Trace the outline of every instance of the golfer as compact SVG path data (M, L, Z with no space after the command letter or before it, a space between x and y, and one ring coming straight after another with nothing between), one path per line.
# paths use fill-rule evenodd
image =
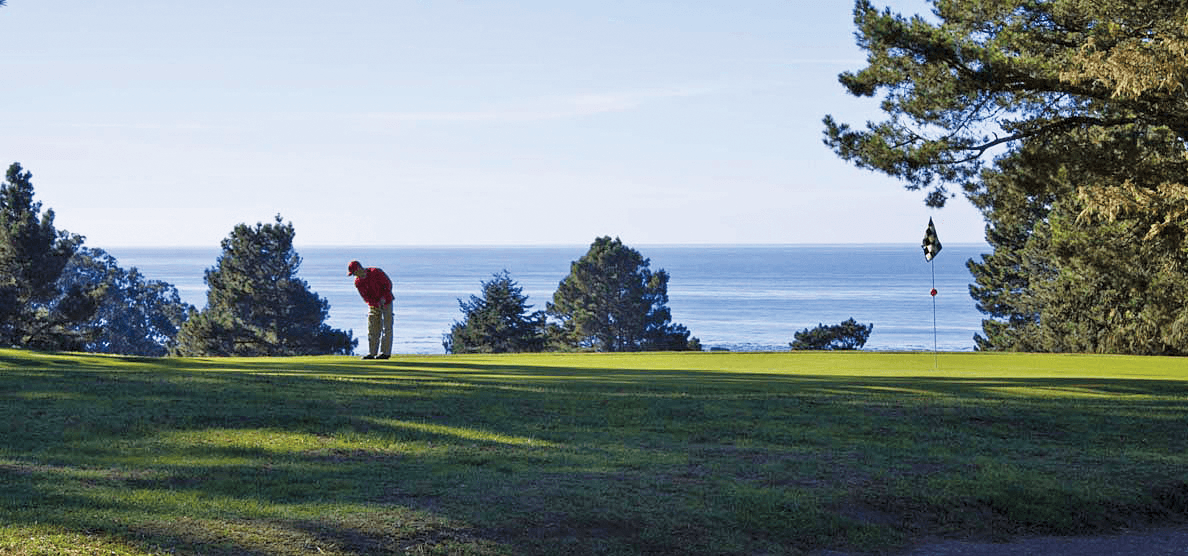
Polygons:
M393 308L394 296L392 292L392 282L383 270L374 267L366 268L358 261L351 261L348 266L348 275L355 275L355 287L369 307L368 326L369 352L361 359L389 359L391 355L393 327Z

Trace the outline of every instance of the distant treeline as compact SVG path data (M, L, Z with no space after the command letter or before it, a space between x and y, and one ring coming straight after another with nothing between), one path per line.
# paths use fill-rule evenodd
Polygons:
M274 222L237 225L225 240L215 266L206 271L207 302L202 311L182 301L174 285L144 278L135 268L126 271L104 250L84 246L84 237L54 227L54 212L34 200L32 174L13 162L0 189L0 346L36 349L157 356L350 354L359 343L351 334L326 325L329 304L297 276L301 261L293 246L295 228L277 215ZM616 238L597 238L586 255L574 263L545 311L531 312L525 296L506 270L482 285L482 294L460 302L465 317L446 334L443 342L447 352L700 350L700 344L684 326L672 323L667 294L668 273L650 270L648 260Z

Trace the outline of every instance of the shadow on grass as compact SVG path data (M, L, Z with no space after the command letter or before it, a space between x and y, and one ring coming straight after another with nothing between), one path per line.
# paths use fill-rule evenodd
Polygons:
M1036 532L1074 533L1187 518L1188 381L1166 380L828 375L625 368L414 359L365 364L345 359L139 359L96 356L1 354L0 391L0 518L13 526L53 525L72 531L97 531L136 545L193 554L401 553L408 551L487 554L622 553L686 554L793 553L824 547L884 548L914 534L1003 535Z

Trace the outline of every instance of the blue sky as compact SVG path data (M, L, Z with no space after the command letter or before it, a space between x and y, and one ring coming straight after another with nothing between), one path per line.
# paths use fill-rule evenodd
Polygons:
M963 198L936 212L897 183L840 162L822 143L822 117L828 113L855 125L878 117L877 100L850 98L836 81L837 73L862 67L864 56L853 43L852 2L841 0L570 1L420 0L220 0L197 2L58 0L11 0L0 11L0 72L0 163L18 161L33 174L38 201L56 212L58 227L87 236L90 246L217 245L238 222L270 222L276 213L293 222L302 245L472 245L587 244L600 235L620 236L627 244L920 242L929 217L934 217L942 242L982 242L982 218ZM912 14L927 8L923 0L876 2Z

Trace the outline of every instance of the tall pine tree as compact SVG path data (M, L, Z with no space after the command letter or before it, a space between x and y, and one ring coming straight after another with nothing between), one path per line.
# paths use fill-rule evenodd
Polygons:
M543 351L545 347L545 313L541 311L530 312L531 305L527 304L527 296L506 270L482 283L482 297L471 295L468 301L459 300L460 309L466 317L463 321L454 323L449 333L443 338L443 346L447 353L510 353Z
M278 214L274 223L251 226L239 223L222 243L222 253L214 267L206 271L205 281L208 286L207 307L189 318L179 332L174 353L184 356L263 356L337 354L350 354L357 344L351 333L331 328L325 322L329 309L329 302L309 290L306 282L296 275L302 261L292 245L295 231L291 223L286 224Z
M0 345L41 349L80 349L83 342L76 325L89 319L97 305L97 292L78 284L61 291L57 282L67 263L83 242L83 237L54 228L54 213L51 208L41 212L41 202L35 202L31 173L23 170L19 163L13 163L7 170L5 182L0 185Z
M886 119L858 130L827 116L824 139L844 160L902 179L908 189L928 191L924 202L940 208L959 189L987 216L987 238L995 252L968 264L976 281L970 292L988 317L977 341L980 349L1188 354L1188 288L1185 283L1188 247L1188 104L1183 103L1188 77L1188 4L1147 0L1120 2L1077 0L971 2L932 0L932 16L906 18L858 0L854 9L858 43L868 54L866 68L840 75L841 82L854 96L881 96Z
M650 262L637 251L623 244L618 238L599 237L584 256L571 264L571 272L560 284L547 308L548 314L560 322L551 327L552 340L562 348L610 352L635 351L667 351L700 350L700 344L683 325L671 323L667 292L668 274L662 269L653 273L649 268Z

